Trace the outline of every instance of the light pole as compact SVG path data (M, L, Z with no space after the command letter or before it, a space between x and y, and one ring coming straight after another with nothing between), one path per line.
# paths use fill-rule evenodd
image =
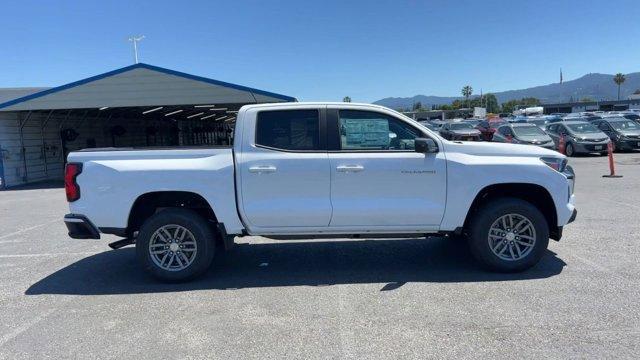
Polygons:
M133 43L134 51L134 57L136 65L139 61L138 60L138 50L137 43L145 38L144 34L139 36L133 36L128 39L130 41Z

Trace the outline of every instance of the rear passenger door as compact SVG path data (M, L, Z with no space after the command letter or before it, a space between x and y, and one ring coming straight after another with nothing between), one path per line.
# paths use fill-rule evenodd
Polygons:
M289 229L290 233L308 228L328 226L331 215L330 190L330 172L326 144L325 109L316 107L304 108L296 106L289 110L271 110L260 108L249 110L243 117L242 151L236 154L239 174L238 202L242 216L251 232L281 232L280 228Z
M434 138L441 152L427 154L414 152L415 138L429 136L409 122L381 111L360 110L356 108L343 109L337 106L327 109L327 127L331 177L331 200L333 211L330 226L333 230L376 231L412 231L437 229L444 213L446 197L446 167L440 139Z

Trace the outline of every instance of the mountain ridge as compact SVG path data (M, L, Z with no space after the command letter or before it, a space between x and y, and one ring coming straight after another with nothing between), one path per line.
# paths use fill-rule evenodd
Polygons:
M525 97L534 97L540 99L542 103L560 103L572 100L577 101L583 98L588 97L597 100L617 100L617 86L613 81L614 74L589 73L576 79L565 81L561 84L557 83L536 86L523 89L502 91L493 93L500 103ZM412 97L389 97L378 100L372 103L396 109L401 108L411 108L418 100L424 106L449 104L456 99L463 99L463 96L446 96L416 95ZM626 80L621 86L620 99L625 99L640 87L640 72L625 74ZM475 94L471 97L480 96Z

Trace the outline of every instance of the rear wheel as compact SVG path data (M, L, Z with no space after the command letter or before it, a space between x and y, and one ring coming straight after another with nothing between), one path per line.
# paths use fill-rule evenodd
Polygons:
M538 263L547 248L549 239L549 232L546 220L542 213L533 205L525 201L514 198L501 198L485 204L471 221L469 229L469 246L472 254L483 266L491 270L502 272L515 272L525 270Z
M211 264L215 250L214 234L206 220L195 212L187 209L166 209L152 216L142 226L136 240L136 252L139 261L146 270L158 279L165 281L187 281L205 272Z

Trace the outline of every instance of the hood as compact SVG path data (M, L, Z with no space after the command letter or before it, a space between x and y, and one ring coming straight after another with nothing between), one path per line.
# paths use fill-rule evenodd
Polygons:
M601 132L596 132L598 133L571 133L571 135L575 138L579 139L598 140L605 141L603 140L608 140L609 138L605 133Z
M640 131L636 130L621 130L623 131L618 130L619 133L625 136L629 136L636 137L640 136Z
M540 147L523 144L515 144L492 142L466 142L444 141L445 145L445 149L448 151L454 151L471 155L495 156L530 157L541 157L545 156L550 157L566 157L558 152Z
M517 136L517 140L536 144L542 143L546 143L552 141L551 137L545 134L542 134L538 135L533 135Z

